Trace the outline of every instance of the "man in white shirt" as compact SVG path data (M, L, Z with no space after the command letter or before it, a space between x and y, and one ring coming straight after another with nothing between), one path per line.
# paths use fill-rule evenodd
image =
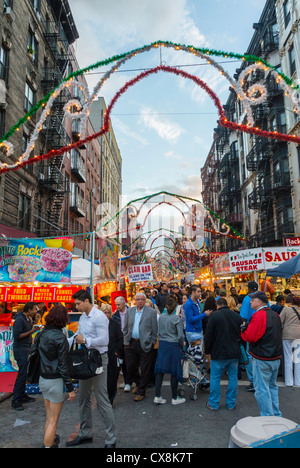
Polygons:
M92 304L90 293L84 290L80 290L73 295L76 308L82 315L79 321L78 331L76 335L76 344L84 344L88 348L97 349L101 354L104 371L99 375L87 380L79 380L79 387L80 423L80 431L78 436L74 439L67 442L66 446L73 446L91 442L93 438L92 420L91 395L93 389L97 402L98 408L103 416L106 436L105 443L105 448L114 448L116 445L115 424L115 420L112 407L109 400L107 390L107 376L109 332L108 331L109 322L104 313Z

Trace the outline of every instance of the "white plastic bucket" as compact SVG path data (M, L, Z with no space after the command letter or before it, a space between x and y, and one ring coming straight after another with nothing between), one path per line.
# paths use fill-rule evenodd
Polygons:
M231 428L229 448L240 448L247 447L253 443L256 442L269 439L282 433L287 432L296 428L299 424L284 418L272 416L266 417L262 416L260 417L247 417L240 420Z

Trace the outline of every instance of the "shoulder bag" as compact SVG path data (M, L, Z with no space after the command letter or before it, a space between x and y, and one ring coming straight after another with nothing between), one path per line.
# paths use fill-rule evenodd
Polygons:
M297 308L293 307L292 308L295 312L298 317L299 321L300 319L300 315L296 309Z
M102 359L101 355L98 350L94 349L89 349L84 345L77 345L74 338L73 344L69 353L69 363L68 361L69 372L72 379L81 380L86 380L96 376L103 372Z

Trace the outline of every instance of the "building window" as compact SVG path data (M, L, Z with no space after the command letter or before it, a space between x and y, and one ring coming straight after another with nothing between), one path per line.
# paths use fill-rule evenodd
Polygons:
M24 194L20 194L19 205L18 227L26 231L30 231L31 206L31 199L27 196Z
M295 52L294 47L293 45L292 45L288 52L289 61L290 71L290 75L293 75L296 70Z
M271 117L270 122L271 131L276 132L274 131L278 131L281 133L286 133L286 119L285 110L278 109L276 113L276 114Z
M297 150L298 164L298 177L300 180L300 146L297 146Z
M31 0L31 3L36 13L40 13L41 5L41 0Z
M31 57L35 65L37 65L38 61L38 42L34 34L31 30L29 30L28 35L27 51L28 53Z
M8 50L2 45L1 49L0 50L0 79L5 81L6 85L8 82Z
M13 0L4 0L4 9L9 8L9 7L12 8L13 6Z
M4 135L5 131L5 112L4 110L0 110L0 137L2 137Z
M25 97L24 108L26 112L29 112L34 105L35 97L34 91L28 83L26 83L25 88Z
M285 0L283 5L283 9L284 17L285 27L287 27L290 21L291 17L291 13L290 0Z

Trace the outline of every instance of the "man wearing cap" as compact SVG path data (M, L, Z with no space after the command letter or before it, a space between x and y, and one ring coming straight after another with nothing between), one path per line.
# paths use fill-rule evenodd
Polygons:
M242 339L249 343L249 351L252 356L253 372L253 381L255 392L255 396L257 401L261 416L282 416L279 409L278 388L276 383L282 352L282 331L281 320L277 313L268 307L268 299L266 294L260 290L250 295L252 309L255 311L249 324L249 326L245 321L242 327Z

